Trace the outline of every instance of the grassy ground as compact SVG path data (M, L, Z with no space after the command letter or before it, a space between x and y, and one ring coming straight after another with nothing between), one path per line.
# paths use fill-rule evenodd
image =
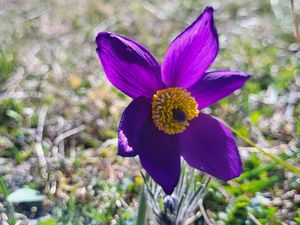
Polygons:
M138 193L142 180L139 172L140 166L138 159L125 159L116 156L116 133L121 112L131 100L108 84L99 64L95 50L94 38L97 32L105 30L120 33L131 37L148 47L160 61L170 41L199 14L206 5L211 5L216 9L215 18L220 37L220 53L212 67L246 71L252 74L252 78L241 91L211 107L205 111L221 118L261 147L299 168L300 124L300 46L295 41L288 2L276 5L267 0L245 0L241 1L227 0L198 1L194 0L148 0L106 0L32 1L0 0L0 175L4 183L0 192L0 220L4 225L9 222L8 207L3 190L13 192L26 186L39 191L46 197L42 204L35 202L14 204L19 224L37 223L41 225L62 224L131 224L136 215ZM218 224L286 224L293 225L300 224L300 177L280 167L238 138L241 153L243 157L245 174L227 184L214 180L209 188L209 192L204 202L207 213L211 220ZM196 224L203 224L200 219Z

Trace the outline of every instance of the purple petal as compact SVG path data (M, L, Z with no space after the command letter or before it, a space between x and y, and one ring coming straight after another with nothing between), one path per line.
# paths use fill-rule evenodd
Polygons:
M218 44L218 37L213 18L213 8L207 7L202 14L173 41L170 45L165 56L162 66L162 78L165 84L170 87L177 86L184 88L188 88L189 87L201 78L201 77L214 60L217 55L219 47Z
M131 102L128 106L123 113L119 126L118 137L118 155L126 157L131 157L137 155L137 143L141 129L146 120L151 114L151 101L144 97L138 97Z
M198 108L201 109L208 106L213 104L223 98L227 96L236 90L242 87L245 83L250 77L248 74L242 72L236 71L227 71L214 71L206 73L198 82L188 89L193 97L197 100L198 104Z
M151 117L149 117L144 125L144 126L139 137L139 145L138 150L141 163L144 168L149 174L153 179L153 180L161 186L166 194L170 195L173 191L178 182L180 173L180 163L179 144L178 135L169 135L163 132L158 130L154 124Z
M152 95L159 89L163 89L163 85L161 78L160 66L152 54L145 48L139 44L129 39L116 34L101 32L96 36L97 52L105 73L107 77L114 86L129 96L133 98L140 96L152 98Z
M181 154L188 163L190 165L195 168L206 172L225 181L238 177L242 171L242 165L235 140L233 135L225 125L208 115L200 113L198 117L190 122L191 124L186 131L180 134L180 138Z

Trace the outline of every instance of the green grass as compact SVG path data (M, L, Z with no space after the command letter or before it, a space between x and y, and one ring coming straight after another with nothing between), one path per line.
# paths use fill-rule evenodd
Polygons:
M116 156L116 141L119 119L130 99L108 83L99 64L95 49L94 39L97 32L105 30L126 35L147 46L161 62L170 41L199 14L206 5L213 5L216 10L214 15L220 38L220 52L212 68L222 68L249 72L252 76L243 89L210 107L207 112L224 120L237 131L285 162L299 168L300 107L298 95L300 91L299 76L300 70L299 57L300 47L296 43L291 26L281 26L281 21L276 18L269 0L255 1L245 0L237 2L230 1L162 0L143 1L133 0L90 0L61 2L52 0L48 2L33 0L29 4L25 2L18 4L8 1L11 5L0 12L0 47L4 46L0 51L0 171L1 185L0 202L0 212L9 215L10 223L14 224L11 205L5 200L8 194L26 186L41 192L47 199L38 211L30 204L25 207L14 205L15 211L32 220L40 220L37 225L123 224L134 224L137 215L139 190L141 186L140 165L138 159L126 159ZM282 167L254 149L249 147L241 138L237 137L244 164L244 174L227 184L217 180L210 184L204 205L211 220L217 224L255 224L253 217L263 225L299 222L299 204L289 193L299 193L299 176ZM47 165L41 164L44 156ZM44 119L41 111L46 108ZM203 225L203 217L197 223ZM38 156L39 148L43 154ZM290 215L284 218L283 213Z

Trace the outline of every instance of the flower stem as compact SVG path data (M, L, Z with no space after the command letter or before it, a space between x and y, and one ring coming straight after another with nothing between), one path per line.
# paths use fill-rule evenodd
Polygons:
M227 124L226 124L232 132L239 136L241 139L249 145L256 148L261 152L277 163L293 172L300 175L300 170L297 168L284 161L279 158L278 158L272 154L267 152L258 146L253 142L249 139L243 136L236 130Z

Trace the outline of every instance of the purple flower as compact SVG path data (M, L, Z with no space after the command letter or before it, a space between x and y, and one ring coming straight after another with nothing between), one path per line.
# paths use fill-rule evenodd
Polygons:
M97 52L105 73L107 77L114 86L133 99L123 113L119 127L118 155L128 157L139 156L142 166L163 189L166 194L171 194L178 182L180 174L180 161L181 155L190 166L208 173L225 181L238 177L242 171L242 164L234 137L230 131L224 124L210 116L201 112L203 108L209 106L242 87L249 77L246 73L236 71L220 70L205 72L216 57L219 49L218 36L213 17L213 8L207 7L204 11L195 21L173 40L168 49L161 66L153 55L143 46L128 38L116 34L105 32L99 33L96 38Z

